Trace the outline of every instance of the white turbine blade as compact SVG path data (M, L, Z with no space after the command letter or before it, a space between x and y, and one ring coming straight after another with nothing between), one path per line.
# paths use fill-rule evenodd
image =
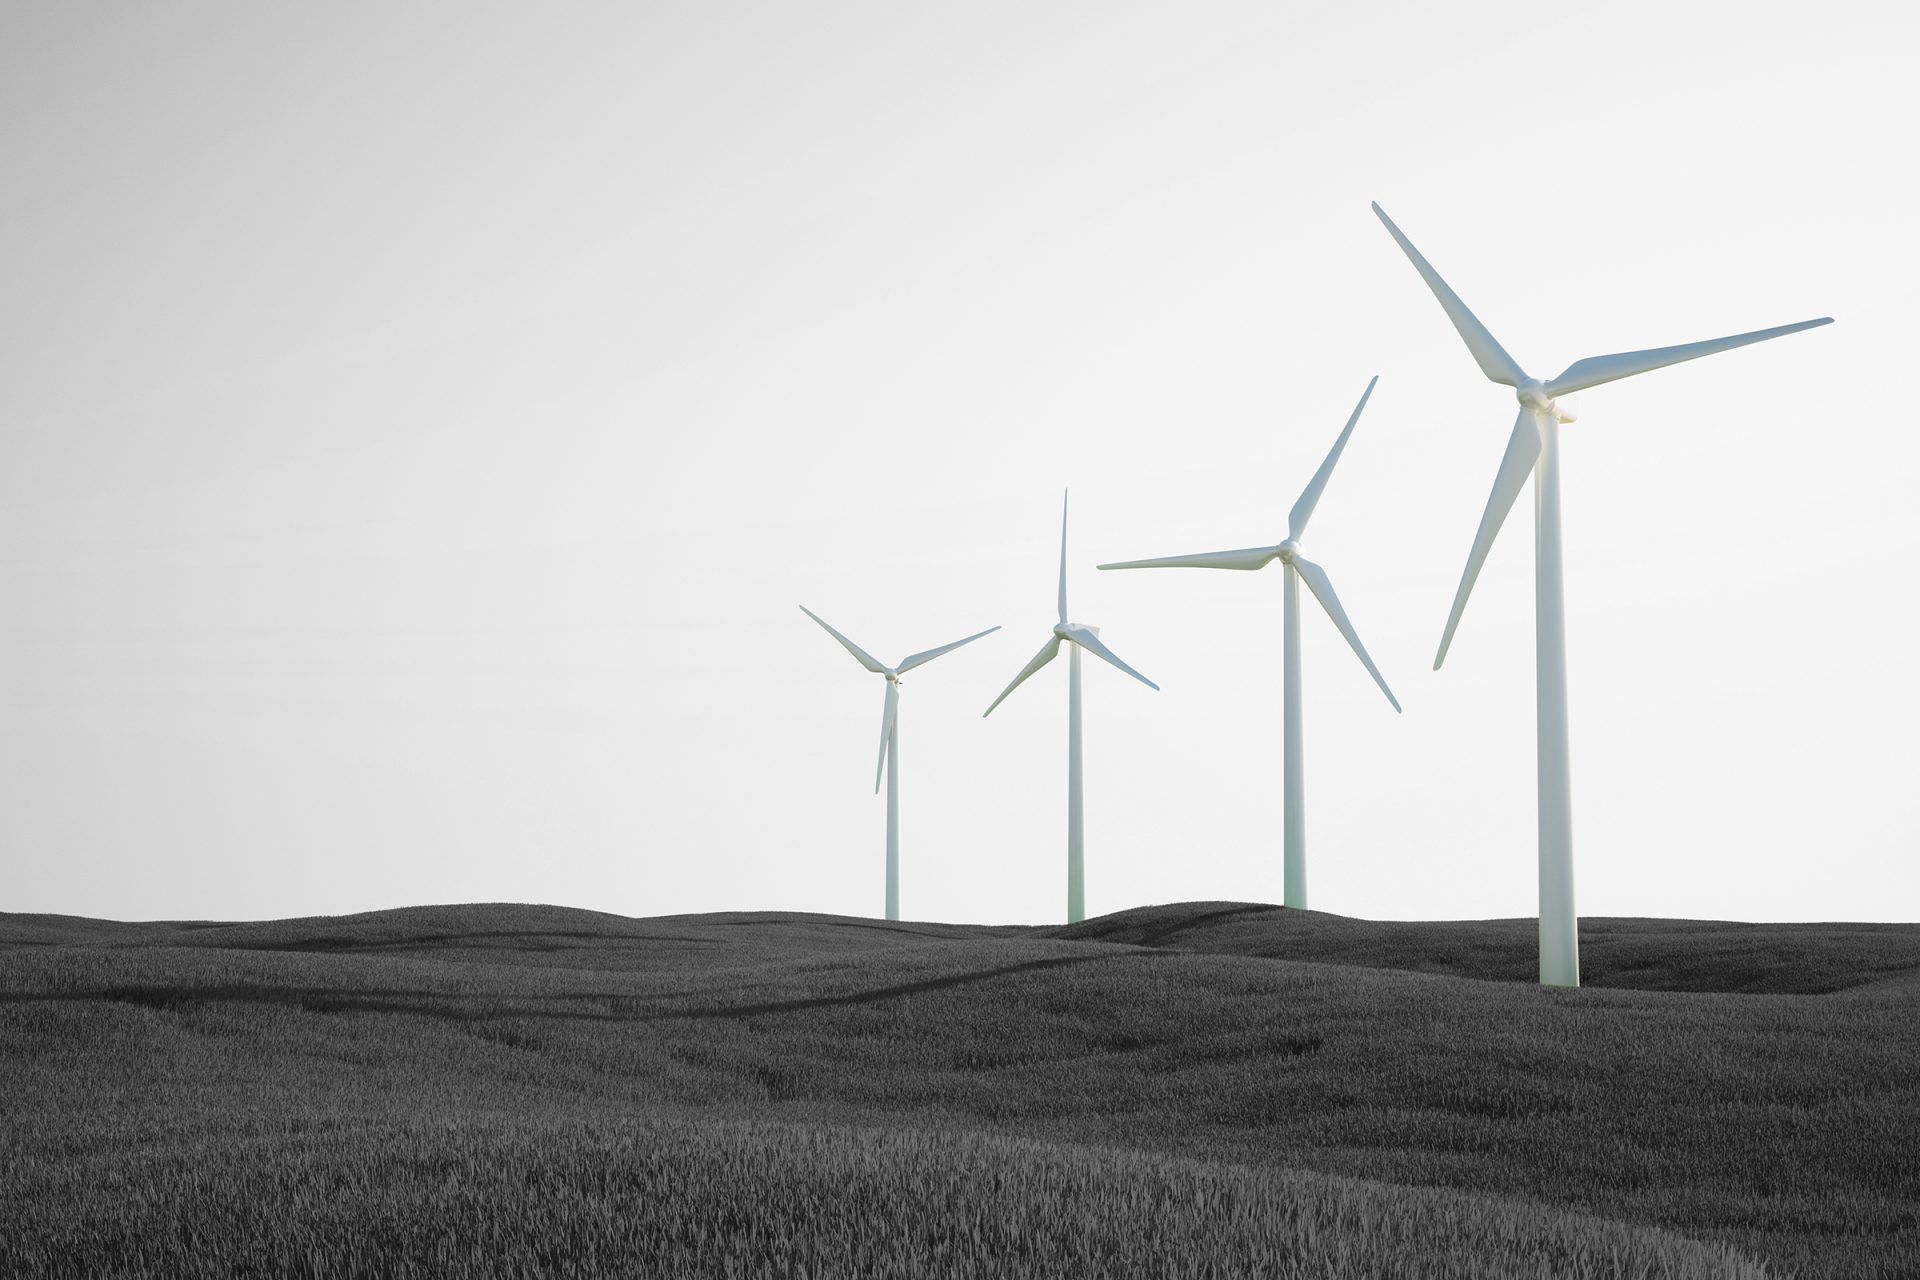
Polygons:
M1297 540L1302 536L1324 488L1378 380L1377 374L1370 382L1324 462L1303 491L1289 514L1289 538Z
M946 653L1000 629L998 625L934 649L914 654L903 660L896 669L899 674L903 674Z
M1067 602L1067 494L1063 492L1063 505L1061 550L1058 597L1058 622L1063 625L1068 621Z
M1546 385L1548 396L1558 396L1663 367L1831 323L1830 316L1696 343L1586 358L1576 362Z
M1471 591L1497 533L1531 473L1542 449L1538 428L1529 409L1523 408L1519 413L1494 483L1467 562L1434 664L1437 671L1443 662Z
M1258 570L1278 556L1278 547L1261 547L1102 564L1097 567L1101 570L1186 567L1239 570Z
M1161 687L1124 662L1100 641L1090 628L1075 626L1068 628L1068 639L1157 691Z
M875 673L884 673L885 669L880 663L827 623L802 605L803 611L837 640L868 670Z
M879 792L892 739L897 715L898 685L890 679L887 683L883 716L883 721L876 775L875 793Z
M1516 387L1527 380L1525 373L1377 204L1370 206L1416 268L1444 309L1487 378L1493 382Z
M1292 563L1313 594L1341 632L1396 711L1401 711L1401 707L1363 645L1340 603L1329 579L1322 567L1295 554Z
M1056 634L1048 641L1007 687L982 714L984 719L1022 683L1052 660L1057 654L1062 639Z

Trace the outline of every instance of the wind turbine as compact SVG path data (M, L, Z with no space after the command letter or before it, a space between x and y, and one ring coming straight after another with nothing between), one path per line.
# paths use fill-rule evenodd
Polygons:
M1493 541L1531 472L1535 496L1537 760L1539 872L1539 972L1542 985L1579 986L1578 946L1571 845L1570 775L1563 596L1558 427L1575 416L1556 397L1644 372L1830 323L1827 317L1683 345L1598 356L1579 360L1547 382L1531 377L1508 354L1376 203L1371 207L1434 294L1488 380L1514 388L1521 407L1474 540L1434 664L1436 671L1444 660L1468 598Z
M1157 691L1159 686L1121 660L1099 638L1099 628L1069 622L1067 604L1067 499L1063 494L1063 511L1057 623L1049 640L982 715L987 716L1021 684L1056 657L1063 641L1070 646L1069 742L1068 761L1068 870L1067 923L1076 923L1084 919L1084 887L1083 883L1084 837L1082 776L1081 649L1087 650Z
M1278 545L1099 565L1102 570L1170 567L1257 570L1277 559L1284 564L1284 905L1301 910L1307 907L1305 846L1303 740L1298 582L1303 579L1397 712L1402 709L1365 649L1343 608L1324 569L1300 555L1297 541L1304 533L1323 490L1379 378L1373 377L1328 455L1290 511L1288 536Z
M887 791L885 890L885 915L888 920L899 920L898 901L898 709L900 676L915 668L1001 628L996 626L942 646L911 655L892 667L884 666L817 615L800 605L804 612L838 641L866 670L886 677L886 688L875 789L877 794L884 771Z

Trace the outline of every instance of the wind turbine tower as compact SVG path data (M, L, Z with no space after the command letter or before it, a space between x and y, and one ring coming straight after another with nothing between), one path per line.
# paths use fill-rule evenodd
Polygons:
M1558 397L1651 370L1831 323L1826 317L1701 342L1592 357L1576 361L1555 378L1544 381L1529 376L1485 328L1376 202L1371 207L1431 290L1488 380L1514 389L1520 409L1470 552L1433 666L1440 669L1470 593L1494 539L1530 474L1534 480L1535 506L1537 762L1539 918L1539 972L1542 985L1576 987L1580 984L1572 854L1569 739L1559 480L1559 427L1574 417Z
M1159 686L1117 657L1099 638L1099 628L1069 622L1067 599L1067 499L1063 494L1063 508L1057 621L1050 639L983 713L987 717L1021 684L1056 657L1063 642L1070 646L1068 797L1067 923L1076 923L1084 919L1084 829L1082 747L1081 650L1085 649L1157 691Z
M885 919L899 920L898 738L899 677L915 668L1001 628L996 626L942 646L911 655L892 667L885 666L804 606L800 606L804 612L838 641L867 670L885 677L886 687L875 789L878 793L883 772L886 783L887 800L885 883Z
M1298 584L1303 579L1396 711L1401 709L1344 611L1323 568L1300 555L1298 542L1379 378L1372 379L1328 455L1290 511L1288 537L1277 545L1098 565L1101 570L1186 567L1254 571L1278 559L1284 565L1284 905L1297 909L1307 908L1301 656L1300 652Z

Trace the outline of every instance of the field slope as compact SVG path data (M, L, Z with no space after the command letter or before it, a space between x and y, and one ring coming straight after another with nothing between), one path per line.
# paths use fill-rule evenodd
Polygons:
M1583 920L1583 991L1537 989L1529 922L1381 924L1249 903L1152 907L1057 928L958 926L770 912L636 919L557 907L476 904L260 923L129 923L0 914L0 1275L526 1274L1524 1276L1904 1276L1920 1271L1920 927Z

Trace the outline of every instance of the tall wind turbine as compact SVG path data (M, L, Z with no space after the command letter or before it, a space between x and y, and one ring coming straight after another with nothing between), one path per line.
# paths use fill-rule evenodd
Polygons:
M886 687L875 789L877 794L883 771L886 783L887 799L885 886L885 915L888 920L899 920L898 899L898 710L900 677L906 672L1001 628L996 626L942 646L911 655L892 667L884 666L817 615L800 605L804 612L838 641L867 670L885 677Z
M1299 910L1307 907L1304 801L1304 772L1298 582L1303 579L1397 712L1402 709L1365 649L1343 608L1324 569L1300 555L1297 541L1304 533L1323 490L1379 378L1373 377L1328 455L1290 511L1288 536L1278 545L1099 565L1102 570L1168 567L1257 570L1277 559L1284 564L1284 905Z
M1547 382L1527 375L1375 202L1371 207L1430 288L1488 380L1513 388L1521 406L1471 549L1433 666L1437 671L1443 662L1469 596L1492 543L1531 472L1534 479L1535 509L1537 756L1539 875L1539 972L1542 985L1579 986L1578 945L1571 844L1570 775L1563 594L1558 428L1574 416L1556 397L1670 365L1830 323L1826 317L1689 344L1591 357L1577 361Z
M987 716L1021 684L1056 657L1063 641L1070 646L1069 742L1068 763L1068 864L1067 923L1076 923L1084 919L1084 840L1082 776L1081 649L1087 650L1157 691L1159 686L1121 660L1099 638L1099 628L1069 622L1067 604L1067 500L1063 494L1063 511L1057 623L1049 640L982 715Z

